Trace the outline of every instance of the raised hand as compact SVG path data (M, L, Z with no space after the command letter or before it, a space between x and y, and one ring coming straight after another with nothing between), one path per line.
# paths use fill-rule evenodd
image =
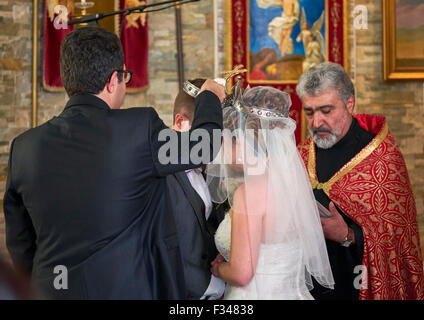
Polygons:
M214 93L219 99L221 103L224 99L226 95L224 86L223 86L219 84L215 81L211 79L207 79L204 83L200 89L199 93L201 93L203 91L208 90Z

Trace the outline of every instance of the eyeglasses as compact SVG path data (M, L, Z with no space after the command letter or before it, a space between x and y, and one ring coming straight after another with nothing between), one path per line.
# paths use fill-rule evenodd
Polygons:
M133 71L129 70L114 70L110 76L108 80L108 82L109 82L113 74L113 72L123 73L123 80L127 85L130 82L132 77Z
M133 72L134 71L128 70L115 70L119 73L123 73L123 79L126 85L127 84L131 81L131 80Z

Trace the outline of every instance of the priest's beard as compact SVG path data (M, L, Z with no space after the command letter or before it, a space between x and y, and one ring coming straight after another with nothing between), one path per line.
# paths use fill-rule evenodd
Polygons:
M344 126L346 123L348 119L349 115L347 112L344 117L339 121L337 126L332 130L321 126L312 130L312 135L315 143L319 148L324 149L328 149L332 147L338 142L338 138L339 138L343 131ZM325 136L321 136L317 134L319 132L326 132L330 133L329 135ZM308 132L311 134L311 131Z
M324 149L328 149L332 147L336 144L339 134L332 132L331 130L319 127L319 128L313 130L313 138L315 143L319 148ZM321 131L321 132L325 131L330 133L330 135L325 137L322 137L317 134L316 131Z

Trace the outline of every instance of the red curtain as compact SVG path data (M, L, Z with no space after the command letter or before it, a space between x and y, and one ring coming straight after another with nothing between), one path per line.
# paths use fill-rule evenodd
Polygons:
M133 71L133 76L131 81L127 86L127 92L134 92L140 91L148 86L148 35L147 14L132 14L126 17L122 27L121 40L124 52L126 68ZM67 29L55 28L54 23L59 21L59 15L54 13L47 5L48 0L43 1L44 9L43 56L43 86L48 91L63 91L63 86L60 75L59 56L60 58L60 47L61 43L67 34L73 30L75 26L68 26ZM120 9L137 6L145 3L144 1L132 0L115 0ZM71 19L71 12L68 12L68 19ZM120 19L124 18L121 15Z
M122 26L121 36L121 40L124 51L126 68L133 71L133 76L131 81L127 86L127 92L135 92L140 91L146 88L148 84L148 33L147 14L139 14L135 13L125 17L125 20ZM140 5L145 4L145 1L131 0L120 0L120 9L123 9L127 7L134 7ZM120 18L120 23L122 22L123 14Z
M60 75L59 56L60 58L60 47L61 43L67 34L73 30L74 26L68 26L67 29L59 28L55 28L55 22L60 24L60 19L59 15L53 12L53 8L49 8L47 4L47 0L43 0L43 11L44 13L43 17L44 21L43 43L43 87L48 91L63 91L63 86ZM68 17L70 20L71 13L68 11Z

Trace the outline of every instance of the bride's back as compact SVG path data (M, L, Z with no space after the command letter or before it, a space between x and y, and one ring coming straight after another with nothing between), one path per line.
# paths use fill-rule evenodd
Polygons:
M259 253L253 277L249 284L243 287L236 287L228 286L224 295L225 299L280 299L284 300L297 299L313 299L306 286L304 264L302 263L303 253L301 245L299 241L289 241L268 243L262 242L259 247ZM217 230L215 237L216 246L219 251L224 257L228 261L230 257L231 243L231 217L228 213Z

